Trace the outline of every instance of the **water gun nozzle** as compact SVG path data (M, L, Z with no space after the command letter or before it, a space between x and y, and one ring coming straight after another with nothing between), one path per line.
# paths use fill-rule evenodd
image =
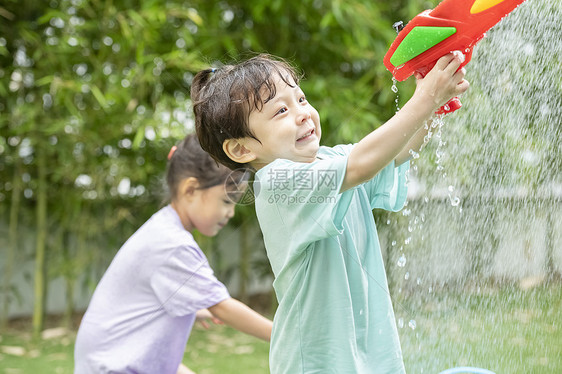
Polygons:
M403 21L396 21L392 26L398 34L404 27L404 25Z

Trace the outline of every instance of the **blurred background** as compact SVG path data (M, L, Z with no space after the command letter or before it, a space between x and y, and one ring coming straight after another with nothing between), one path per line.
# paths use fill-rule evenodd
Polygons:
M408 21L421 11L435 7L439 1L295 0L198 1L164 0L0 0L0 371L7 373L72 373L74 333L99 279L124 241L165 203L164 172L169 148L194 129L189 93L192 77L201 69L237 62L263 51L286 58L304 73L302 86L310 103L320 111L324 145L356 142L390 118L413 93L414 81L395 84L381 62L396 33L391 26L397 20ZM462 98L463 109L433 122L432 141L422 153L412 155L409 204L399 213L375 212L408 373L435 373L453 366L481 366L500 373L562 373L562 147L560 141L562 133L562 2L528 0L489 32L476 48L466 76L472 87ZM195 235L216 273L234 295L271 318L277 305L271 287L272 277L252 205L239 205L232 223L213 239ZM200 373L267 373L267 346L219 326L210 332L196 329L188 345L185 362Z

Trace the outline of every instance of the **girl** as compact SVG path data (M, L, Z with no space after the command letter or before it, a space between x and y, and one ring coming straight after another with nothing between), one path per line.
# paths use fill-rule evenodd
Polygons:
M167 181L172 203L154 214L120 249L97 287L79 328L75 348L75 374L114 373L184 374L192 372L181 364L185 346L197 314L211 316L241 331L265 340L270 341L272 323L242 303L230 297L224 285L216 279L205 256L190 233L196 229L205 236L214 236L233 217L235 204L226 192L228 185L244 179L244 173L231 172L226 167L217 165L201 148L195 136L189 135L169 153Z

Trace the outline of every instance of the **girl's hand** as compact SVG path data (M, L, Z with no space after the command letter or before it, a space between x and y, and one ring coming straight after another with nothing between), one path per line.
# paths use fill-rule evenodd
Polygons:
M207 323L207 320L211 320L214 324L223 324L223 322L219 319L218 318L213 316L208 309L203 309L196 312L196 320L206 329L207 329L211 326Z
M465 92L469 87L469 82L464 79L466 72L464 68L459 69L464 57L461 52L455 52L446 55L440 58L430 72L423 78L420 73L415 73L417 87L413 96L422 100L426 100L428 105L432 105L436 109L442 106L453 97L457 96Z

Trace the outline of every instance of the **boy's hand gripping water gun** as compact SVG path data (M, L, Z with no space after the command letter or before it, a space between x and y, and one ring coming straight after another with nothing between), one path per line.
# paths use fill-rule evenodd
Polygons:
M384 64L398 81L403 81L416 72L424 76L429 72L439 58L453 51L460 51L466 56L459 69L463 67L470 61L474 46L484 37L486 32L525 0L443 0L434 10L426 10L415 17L404 28L402 22L398 22L393 25L399 34L384 57ZM453 98L436 112L439 114L447 114L460 108L461 104L459 98Z

